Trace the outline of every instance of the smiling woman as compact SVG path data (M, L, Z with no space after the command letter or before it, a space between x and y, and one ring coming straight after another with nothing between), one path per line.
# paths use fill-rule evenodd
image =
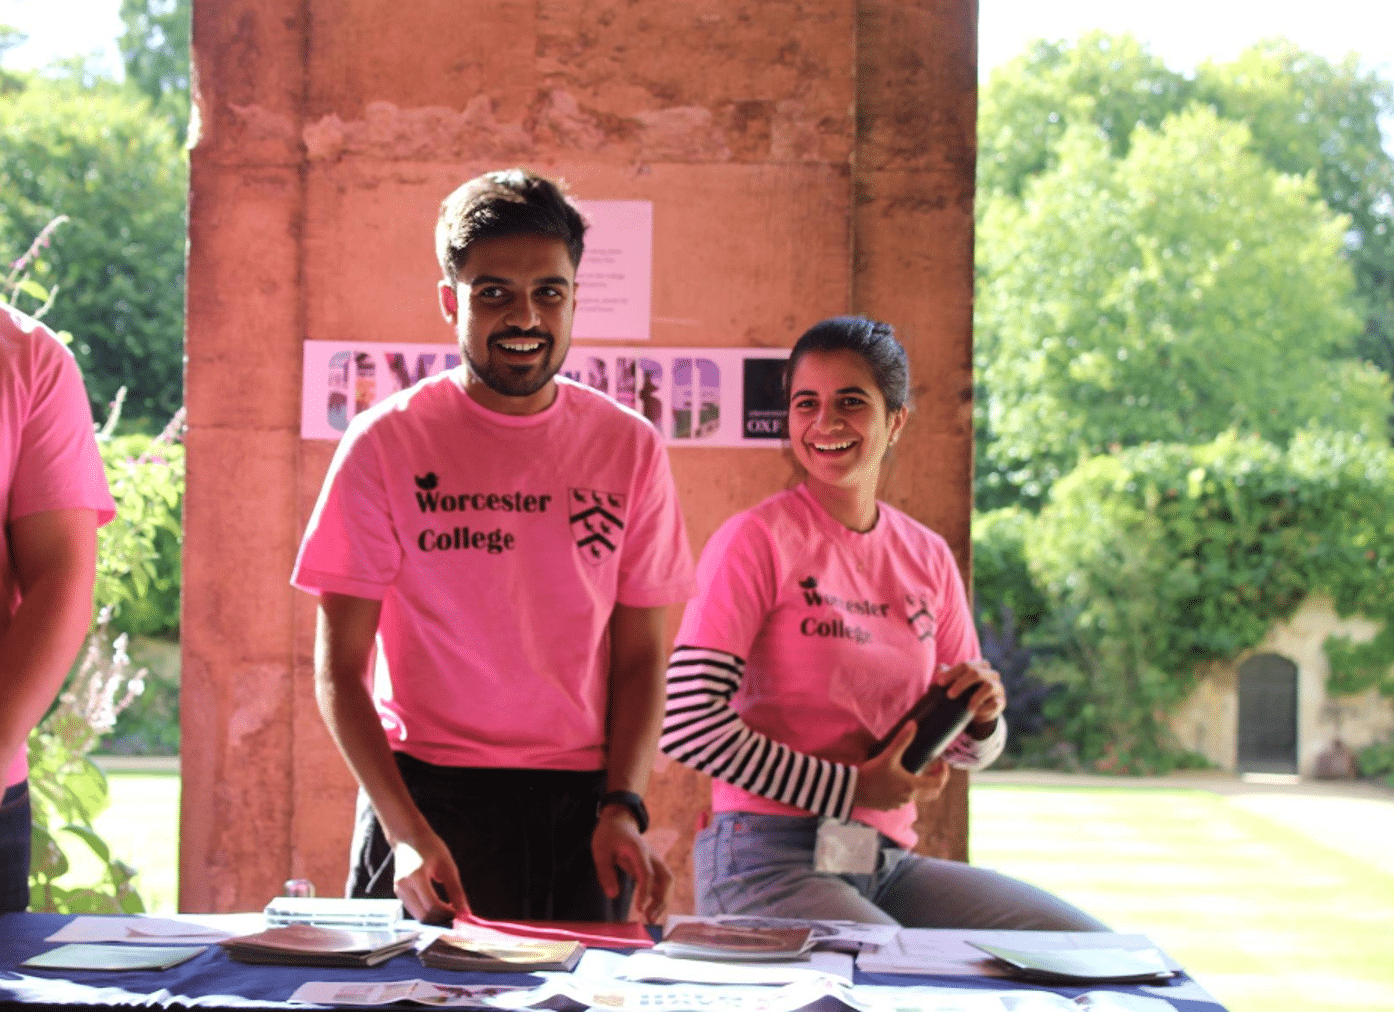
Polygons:
M1096 930L1101 922L1042 891L986 870L914 854L916 798L937 796L948 775L943 761L912 774L901 759L917 728L909 722L883 751L872 750L934 683L951 698L966 698L973 720L943 753L948 764L973 770L988 765L1003 749L1005 696L999 675L983 662L957 566L944 539L876 498L883 456L905 427L909 381L906 355L889 324L843 316L816 325L797 341L785 370L791 450L806 472L801 484L733 517L708 541L698 568L698 594L687 607L668 671L668 702L661 748L673 758L713 776L714 821L695 840L694 863L698 912L848 919L913 926Z

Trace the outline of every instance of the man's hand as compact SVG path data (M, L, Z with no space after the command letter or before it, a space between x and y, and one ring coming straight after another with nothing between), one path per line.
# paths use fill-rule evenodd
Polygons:
M591 846L598 879L605 894L613 900L620 894L620 884L617 868L627 873L635 882L634 902L646 923L657 923L663 914L672 880L671 873L659 856L651 851L641 834L632 814L621 805L610 805L602 810L592 837Z
M422 923L452 921L455 917L469 914L470 910L455 864L444 843L435 833L427 829L424 836L414 844L399 840L394 846L395 892L411 916ZM439 883L446 895L446 904L441 902L434 883Z
M892 810L900 807L918 796L937 797L947 781L948 769L942 760L937 760L919 774L912 774L905 769L901 762L902 754L913 740L917 726L911 722L906 724L887 749L859 766L857 784L853 799L854 805L879 810Z
M953 700L966 692L971 692L969 708L974 714L973 723L979 726L992 724L1005 711L1006 697L1000 674L985 660L965 661L951 668L942 664L935 680L946 687L946 695Z

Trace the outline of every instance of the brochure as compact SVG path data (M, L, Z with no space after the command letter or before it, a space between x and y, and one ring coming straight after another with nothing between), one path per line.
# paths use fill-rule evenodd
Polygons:
M1014 969L1014 976L1049 983L1158 983L1174 977L1176 972L1168 968L1160 952L1154 948L1134 950L1119 948L1088 948L1064 950L1025 950L978 942L969 942L974 946Z
M69 943L31 957L19 964L26 967L59 970L81 970L104 971L127 970L164 970L185 962L207 950L208 946L172 946Z

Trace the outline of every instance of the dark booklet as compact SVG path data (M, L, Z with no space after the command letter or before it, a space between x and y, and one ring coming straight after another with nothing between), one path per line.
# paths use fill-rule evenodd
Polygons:
M375 966L411 949L418 936L418 932L366 931L329 928L306 924L296 924L270 928L259 933L228 939L220 942L231 958L243 963L321 966Z
M578 941L528 938L490 939L473 938L447 933L438 937L420 952L421 963L431 968L470 971L530 972L535 971L569 971L574 969L586 947Z
M878 755L888 747L906 724L912 721L917 725L916 734L902 756L902 766L911 773L919 773L945 750L964 730L973 719L968 705L972 692L967 690L951 700L944 686L936 682L871 750L870 757Z

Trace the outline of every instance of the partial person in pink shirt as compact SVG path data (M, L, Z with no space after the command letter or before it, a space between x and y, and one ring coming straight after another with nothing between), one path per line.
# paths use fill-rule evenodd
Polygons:
M693 861L698 912L846 920L942 928L1102 930L1101 922L1042 890L984 869L914 854L916 800L940 794L950 766L980 770L998 756L1005 744L1005 694L1000 677L982 658L964 588L951 550L939 535L876 498L884 457L905 431L910 386L907 357L889 325L857 317L839 317L816 324L794 346L784 372L789 442L803 481L727 521L710 539L697 566L698 594L687 607L668 669L667 706L661 747L668 755L712 777L713 821L695 840ZM882 753L869 753L936 681L952 699L967 695L973 719L937 763L914 775L900 761L917 728L909 723Z
M9 306L0 304L0 498L5 508L5 538L0 551L0 770L5 776L3 801L0 805L0 913L27 908L31 828L26 747L28 736L59 690L91 623L97 529L115 514L96 443L91 412L75 359L50 330Z

